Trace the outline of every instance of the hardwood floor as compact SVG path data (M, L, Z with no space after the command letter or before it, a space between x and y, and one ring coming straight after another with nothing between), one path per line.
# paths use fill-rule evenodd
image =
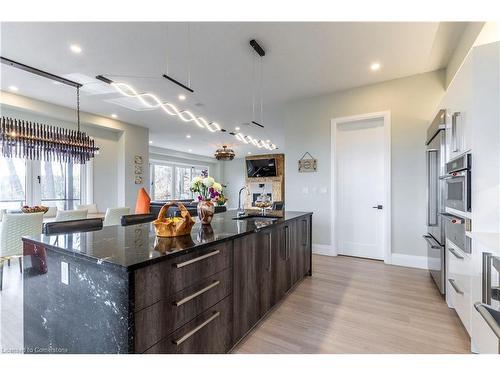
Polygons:
M313 255L313 276L302 281L268 317L235 349L232 353L470 353L470 339L454 311L449 309L425 270L386 265L382 262L341 256L333 257Z

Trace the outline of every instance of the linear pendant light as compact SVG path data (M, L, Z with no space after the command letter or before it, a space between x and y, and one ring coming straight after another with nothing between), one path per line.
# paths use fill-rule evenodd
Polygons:
M262 58L266 55L264 50L255 39L251 39L249 43L250 45L259 56L260 76L260 108L261 116L260 123L256 121L255 116L255 60L251 63L253 64L252 71L252 119L251 123L264 129L263 120L263 97L262 93L263 81L263 77Z
M188 81L187 85L186 85L182 83L178 80L169 75L168 68L168 52L167 54L167 58L166 73L162 75L163 77L164 78L168 80L191 93L194 93L194 90L190 87L191 83L191 78L190 80L191 74L191 58L190 54L191 52L191 39L190 26L188 22L187 26L188 48ZM168 25L167 27L167 31L166 35L167 39L167 53L168 51Z
M185 122L194 122L199 128L204 128L213 133L218 131L223 132L227 132L216 122L208 122L205 118L197 116L192 112L188 110L179 110L174 104L160 100L156 95L146 92L141 93L135 90L135 88L126 83L120 82L116 82L102 75L97 75L96 78L102 82L110 85L119 93L124 96L138 99L144 106L153 109L160 108L166 113L172 116L176 116ZM274 150L278 148L275 144L265 141L253 138L251 136L238 133L229 132L228 134L235 136L241 143L254 145L259 148L264 148L270 150Z

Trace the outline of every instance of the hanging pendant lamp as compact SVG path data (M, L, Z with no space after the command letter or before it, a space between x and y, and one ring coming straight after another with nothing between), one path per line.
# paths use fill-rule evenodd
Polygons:
M217 149L214 155L217 160L229 161L234 159L235 155L234 151L231 149L227 148L227 146L223 144L222 148Z

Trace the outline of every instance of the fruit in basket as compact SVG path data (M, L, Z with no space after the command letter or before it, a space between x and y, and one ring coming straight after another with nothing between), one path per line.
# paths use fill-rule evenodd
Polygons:
M49 207L45 206L40 206L36 205L31 207L26 205L22 207L21 210L24 213L36 213L41 212L46 213L49 209Z

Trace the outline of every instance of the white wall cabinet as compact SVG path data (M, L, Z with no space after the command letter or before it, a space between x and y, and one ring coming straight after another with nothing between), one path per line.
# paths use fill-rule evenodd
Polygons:
M446 132L447 148L446 153L448 161L470 150L471 148L471 126L468 124L472 121L473 93L474 60L471 53L465 60L460 70L454 78L441 102L440 108L446 109Z
M453 243L447 241L446 262L446 299L449 307L454 308L471 338L471 349L479 353L499 353L499 340L474 307L474 303L483 301L483 283L482 256L485 251L499 255L500 251L500 76L500 42L474 47L465 60L443 98L439 108L446 109L447 162L452 159L468 151L472 152L472 236L498 239L488 245L474 239L472 243L472 254L466 254L455 248ZM450 248L456 250L451 253Z

